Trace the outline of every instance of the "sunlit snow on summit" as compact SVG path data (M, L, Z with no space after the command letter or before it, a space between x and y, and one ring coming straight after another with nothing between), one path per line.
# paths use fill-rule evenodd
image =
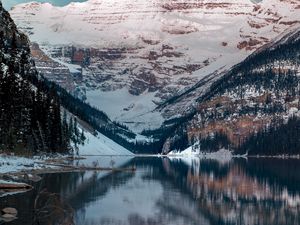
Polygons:
M68 4L72 2L83 2L87 0L34 0L37 2L48 2L54 5L59 6L63 6ZM12 7L16 5L21 3L25 3L32 2L32 0L2 0L3 6L7 9L9 10Z

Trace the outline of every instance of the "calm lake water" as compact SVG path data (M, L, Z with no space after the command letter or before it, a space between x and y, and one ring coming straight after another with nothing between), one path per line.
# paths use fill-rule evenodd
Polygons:
M236 159L229 162L218 162L214 160L154 158L131 158L119 157L114 159L114 166L130 167L135 166L137 170L133 172L120 172L116 173L92 172L49 174L44 175L42 181L35 185L35 190L30 192L0 199L0 207L9 206L16 207L19 211L19 219L8 224L15 225L30 225L39 220L41 225L46 224L54 224L68 215L72 215L77 225L190 225L213 224L273 224L300 224L300 160L264 159ZM85 163L102 164L112 159L94 158L87 159Z

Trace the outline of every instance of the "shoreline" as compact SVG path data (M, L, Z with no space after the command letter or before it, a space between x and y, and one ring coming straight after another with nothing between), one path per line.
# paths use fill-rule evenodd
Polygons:
M79 161L84 160L88 158L92 159L93 158L97 159L99 157L107 158L107 160L111 159L112 160L118 158L171 158L180 158L187 159L189 158L208 159L220 161L229 161L233 159L280 159L284 160L291 159L300 160L300 155L274 155L270 156L264 155L222 155L213 153L201 154L182 154L170 154L166 155L156 154L147 154L125 155L83 155L77 156L67 155L59 157L57 156L44 156L44 158L39 156L30 157L20 156L13 156L4 154L0 154L0 178L6 175L18 175L33 174L37 175L49 173L72 172L78 172L91 170L96 171L110 171L115 172L125 170L132 170L132 168L120 168L112 166L105 166L101 167L97 165L95 166L91 166L80 165L74 166L69 162L75 161Z

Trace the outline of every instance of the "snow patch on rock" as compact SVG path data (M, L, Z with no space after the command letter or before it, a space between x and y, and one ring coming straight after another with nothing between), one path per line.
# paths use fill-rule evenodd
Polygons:
M216 152L204 152L199 149L194 149L194 147L192 146L188 147L188 148L181 152L179 152L175 150L171 151L168 155L170 157L178 157L191 158L196 157L200 159L211 159L216 160L222 162L227 162L231 160L234 157L231 151L230 150L222 149Z

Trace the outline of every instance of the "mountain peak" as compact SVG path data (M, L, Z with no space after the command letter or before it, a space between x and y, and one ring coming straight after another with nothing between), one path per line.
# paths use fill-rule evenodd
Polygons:
M51 57L72 69L74 63L82 67L82 80L75 81L77 86L87 91L87 100L94 105L99 107L116 120L129 124L143 124L145 119L137 116L148 114L151 121L155 108L191 88L196 84L204 79L213 79L244 59L253 52L271 41L285 30L294 26L298 26L300 22L300 9L296 0L265 0L255 4L249 0L213 0L209 1L199 0L178 1L172 0L161 1L157 0L114 1L110 0L90 0L86 2L70 4L64 7L58 7L41 4L37 6L28 4L17 6L10 12L19 27L30 36L31 40L38 43L43 51ZM158 125L165 119L185 112L179 109L155 113ZM118 101L120 95L127 96L125 103L108 107L110 102ZM195 96L181 103L191 105ZM100 104L108 101L108 106ZM140 120L144 121L141 123L135 123Z

